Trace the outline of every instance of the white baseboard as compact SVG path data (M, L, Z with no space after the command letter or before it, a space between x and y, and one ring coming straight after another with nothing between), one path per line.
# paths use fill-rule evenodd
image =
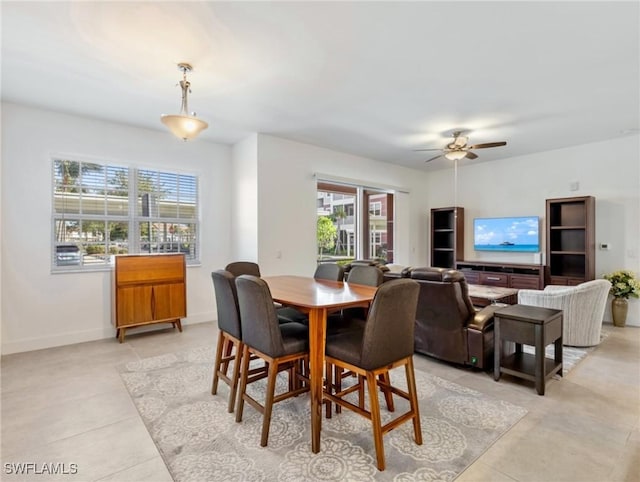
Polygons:
M60 333L41 337L28 338L12 341L2 341L1 350L1 355L6 355L55 347L111 338L115 339L115 329L112 324L101 329ZM181 321L183 325L189 325L212 321L218 316L214 312L206 312L198 314L190 315ZM158 329L154 325L153 328Z

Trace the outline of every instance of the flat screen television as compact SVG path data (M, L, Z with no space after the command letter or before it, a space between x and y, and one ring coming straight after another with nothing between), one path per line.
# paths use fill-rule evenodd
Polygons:
M535 216L525 216L523 217L481 218L474 218L474 249L478 251L540 252L539 217Z

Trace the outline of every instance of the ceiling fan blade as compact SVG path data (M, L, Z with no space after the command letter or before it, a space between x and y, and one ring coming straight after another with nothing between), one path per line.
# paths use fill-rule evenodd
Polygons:
M466 157L468 159L476 159L478 157L475 153L468 151L467 150Z
M491 148L495 147L504 146L507 144L504 140L500 142L494 142L478 144L470 146L469 145L469 149L474 149Z
M427 151L442 151L442 149L440 148L429 148L427 149L414 149L414 152Z
M425 161L425 163L427 163L439 158L443 156L443 154L439 154L441 155L436 156Z

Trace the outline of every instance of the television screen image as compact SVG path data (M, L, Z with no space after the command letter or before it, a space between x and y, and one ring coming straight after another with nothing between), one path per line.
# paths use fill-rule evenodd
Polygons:
M478 251L499 251L522 252L540 252L539 227L539 218L536 216L522 217L486 218L474 218L474 249Z

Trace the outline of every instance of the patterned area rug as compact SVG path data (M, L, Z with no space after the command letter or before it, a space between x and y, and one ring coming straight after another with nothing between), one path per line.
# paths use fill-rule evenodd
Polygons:
M227 413L228 387L221 381L216 397L210 394L214 347L203 347L183 353L164 355L126 364L121 370L121 376L139 412L175 481L366 481L371 480L418 481L451 481L484 452L504 433L527 413L525 409L423 372L416 371L424 443L420 447L413 442L411 423L406 423L384 437L387 468L384 472L377 471L370 421L346 409L329 420L323 418L321 452L313 455L310 448L310 411L308 393L276 404L273 411L268 446L260 448L261 417L250 405L245 405L243 422L235 423L235 414ZM252 396L257 396L264 391L263 381L252 384ZM395 396L396 413L404 413L406 406ZM278 381L277 392L286 390L286 379L283 375ZM404 372L391 372L394 383L404 379ZM393 416L384 406L383 422Z

